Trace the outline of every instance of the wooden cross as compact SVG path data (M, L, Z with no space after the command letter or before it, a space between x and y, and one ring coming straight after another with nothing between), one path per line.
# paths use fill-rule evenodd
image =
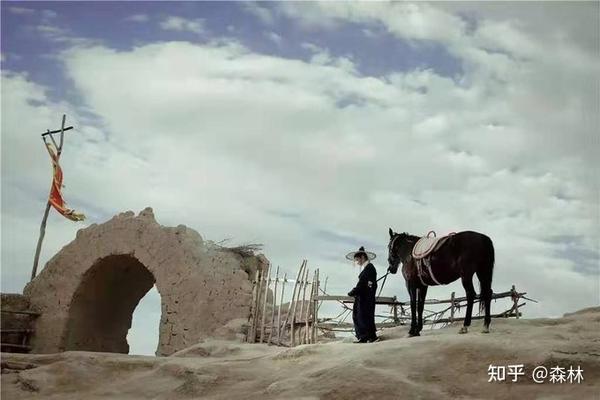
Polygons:
M66 115L63 114L62 119L61 129L52 131L49 130L41 135L45 145L46 145L46 138L48 135L57 149L57 157L60 157L62 150L64 142L64 132L73 129L73 126L65 127ZM40 229L40 234L38 240L30 281L34 279L36 275L38 266L42 243L45 235L46 222L48 217L51 204L49 198L48 199L45 210ZM55 140L53 135L59 133L60 133L60 141L58 145Z

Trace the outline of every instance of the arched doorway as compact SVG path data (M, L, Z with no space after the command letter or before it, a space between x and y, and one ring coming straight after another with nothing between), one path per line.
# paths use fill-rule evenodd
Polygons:
M151 272L132 255L111 255L98 260L84 275L73 297L69 312L65 341L63 346L64 350L78 350L125 353L129 353L129 345L127 341L127 333L131 326L133 313L140 300L154 286L155 279Z

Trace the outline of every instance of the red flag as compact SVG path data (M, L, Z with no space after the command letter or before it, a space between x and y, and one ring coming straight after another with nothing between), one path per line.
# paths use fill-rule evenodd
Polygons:
M73 210L66 208L66 203L63 198L61 193L63 178L62 170L59 164L59 157L55 149L50 143L46 143L46 146L51 158L53 167L53 180L49 198L50 204L61 214L67 218L74 221L81 221L85 219L85 215L83 214L77 213Z

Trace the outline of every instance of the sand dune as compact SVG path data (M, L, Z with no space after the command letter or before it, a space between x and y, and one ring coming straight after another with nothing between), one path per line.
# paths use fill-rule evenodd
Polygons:
M580 311L557 319L493 320L491 334L480 334L481 322L476 322L468 335L457 335L458 326L425 332L421 337L406 339L406 329L396 328L382 332L382 342L370 344L352 344L348 340L286 349L259 344L248 344L232 341L208 340L169 357L132 356L104 353L74 352L46 355L2 354L2 399L191 399L195 398L218 399L492 399L600 399L600 307ZM533 367L566 367L582 367L584 380L580 383L534 383L531 376ZM524 364L524 375L516 382L489 382L488 368L489 364L500 365Z

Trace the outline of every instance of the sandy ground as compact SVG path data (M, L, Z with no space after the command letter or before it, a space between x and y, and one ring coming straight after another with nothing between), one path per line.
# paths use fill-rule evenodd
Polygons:
M467 335L457 335L458 325L434 331L426 330L420 338L406 338L406 329L396 328L382 332L382 342L370 344L354 344L347 341L303 346L287 349L264 345L212 340L199 344L170 357L133 356L103 353L79 352L45 355L2 354L3 371L1 392L3 400L20 399L239 399L543 399L600 399L600 306L554 319L493 320L491 334L481 334L481 322L476 322ZM582 367L584 382L574 383L534 383L531 374L536 366L568 368L572 365ZM502 366L524 364L524 374L514 383L509 375L504 383L489 382L488 368L490 364Z

